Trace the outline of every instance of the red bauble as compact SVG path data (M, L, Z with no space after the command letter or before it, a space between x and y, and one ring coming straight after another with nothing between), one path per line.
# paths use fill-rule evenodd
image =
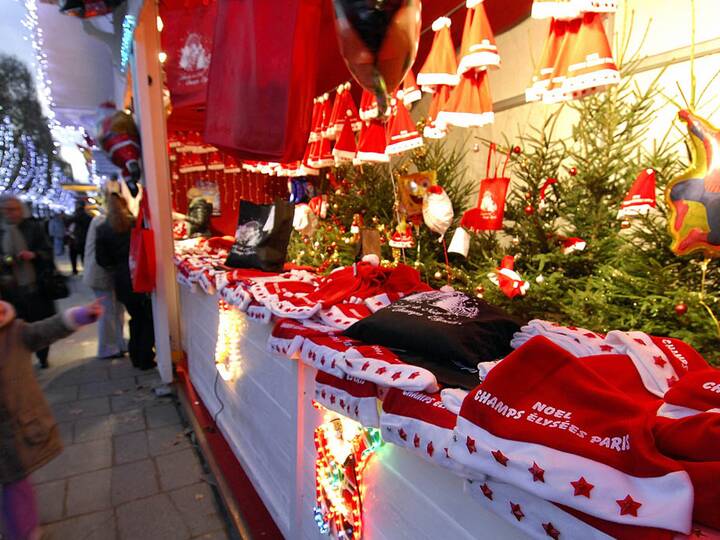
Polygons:
M676 304L674 308L675 311L678 316L682 316L686 314L688 310L688 305L683 302L679 302L681 303Z
M576 176L577 172L577 171L576 167L571 167L568 171L568 173L572 176Z
M528 215L532 215L534 213L534 209L532 205L528 205L524 208L524 212Z
M522 150L520 146L518 145L516 145L515 147L514 145L513 152L516 154L520 154Z

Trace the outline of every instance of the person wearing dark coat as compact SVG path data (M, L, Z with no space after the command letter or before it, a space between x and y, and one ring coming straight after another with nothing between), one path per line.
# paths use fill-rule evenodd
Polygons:
M73 276L78 274L77 265L78 256L84 266L84 251L88 230L92 219L86 211L84 202L80 201L78 204L69 224L68 230L70 231L68 243L69 243L69 252Z
M112 193L108 200L108 212L106 221L97 227L95 246L95 256L98 264L112 273L116 296L125 307L130 318L129 323L130 337L128 345L128 353L134 366L143 370L152 369L156 364L154 360L154 331L151 300L149 294L133 292L129 265L130 235L134 222L124 198Z
M0 296L13 305L19 317L29 322L39 321L55 314L55 305L53 300L45 295L42 289L43 279L54 270L54 261L53 250L50 240L41 223L31 218L27 207L15 196L7 195L0 198L0 208L3 218L0 235ZM35 352L42 368L48 368L49 346Z

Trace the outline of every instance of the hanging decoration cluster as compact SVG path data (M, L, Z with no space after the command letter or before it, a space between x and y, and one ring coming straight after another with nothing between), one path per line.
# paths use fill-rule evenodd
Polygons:
M321 533L337 539L350 540L358 540L363 536L362 505L362 482L363 472L369 460L383 443L379 429L364 427L359 423L344 417L337 417L322 424L315 430L314 439L317 454L315 468L316 505L314 509L314 516ZM314 403L317 408L325 410L321 405Z

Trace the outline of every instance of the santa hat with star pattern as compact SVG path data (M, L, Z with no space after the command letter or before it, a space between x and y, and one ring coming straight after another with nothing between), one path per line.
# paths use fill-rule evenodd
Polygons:
M427 369L405 363L391 350L379 345L370 345L358 344L345 352L344 358L340 366L346 375L373 382L381 386L411 391L422 391L435 392L439 390L435 375Z
M543 337L536 337L509 355L490 371L482 384L470 393L463 403L456 427L456 439L450 447L451 457L466 466L504 481L537 496L605 520L625 524L654 527L687 533L690 529L693 504L693 489L688 475L677 462L660 454L655 445L648 420L648 411L595 373L585 363Z
M377 401L377 386L373 383L350 377L340 378L318 369L315 380L315 400L327 408L354 420L366 427L379 427L379 420Z
M344 361L344 356L347 351L355 346L360 345L360 342L340 335L329 334L306 337L302 345L300 352L300 359L305 364L339 378L345 378L345 371L341 369L341 365Z

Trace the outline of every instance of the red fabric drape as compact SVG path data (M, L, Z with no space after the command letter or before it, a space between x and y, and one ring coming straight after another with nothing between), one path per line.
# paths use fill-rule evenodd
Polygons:
M264 0L219 0L206 112L205 140L243 159L287 162L302 159L310 128L310 113L315 92L319 41L318 27L324 0L286 0L281 4Z

